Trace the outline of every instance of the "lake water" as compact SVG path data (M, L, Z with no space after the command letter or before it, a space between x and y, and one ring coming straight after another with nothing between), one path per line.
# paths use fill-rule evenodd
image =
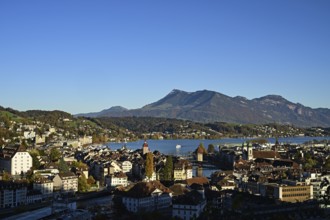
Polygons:
M154 151L156 150L162 153L167 155L182 156L187 156L197 149L200 143L203 143L206 149L209 144L213 144L215 146L227 144L237 144L237 146L241 146L242 143L251 139L235 138L226 138L228 139L204 140L179 139L177 140L147 140L149 147L150 151ZM278 139L280 143L302 144L302 143L313 140L326 140L330 141L330 137L292 137L288 138L280 138ZM119 149L123 146L126 145L127 148L132 150L141 149L144 142L144 140L134 141L136 142L122 143L108 143L107 145L110 149L114 150ZM193 167L193 176L202 176L209 177L214 172L218 170L217 168L210 166L204 166L200 168L195 165ZM275 143L275 138L268 138L267 140L271 143ZM181 148L177 149L175 145L181 145Z
M177 140L147 140L148 145L150 150L153 151L157 150L162 153L169 155L186 155L196 150L200 143L203 143L206 149L209 144L213 144L215 146L226 144L237 144L238 147L244 142L253 139L235 138L225 138L227 139L203 140L179 139ZM290 137L288 138L280 138L278 139L280 143L292 143L301 144L308 141L314 140L322 140L326 139L326 140L330 141L330 137ZM108 143L107 145L110 149L114 150L119 149L123 146L126 145L127 148L134 150L141 149L144 142L144 140L134 141L136 142L122 143ZM268 138L267 140L271 143L275 143L275 138ZM181 145L181 148L177 149L175 145Z

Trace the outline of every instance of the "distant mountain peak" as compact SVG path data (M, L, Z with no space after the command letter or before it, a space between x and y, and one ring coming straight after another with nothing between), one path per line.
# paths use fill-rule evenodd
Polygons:
M243 100L249 100L245 97L241 96L237 96L235 97L234 98L234 99Z
M270 94L272 95L268 95L260 98L276 99L284 99L282 96L278 95Z
M106 110L111 111L127 111L128 109L121 106L114 106L112 107Z
M278 95L269 95L250 100L242 96L230 97L215 91L205 90L201 90L194 92L188 92L177 89L173 89L169 94L154 103L148 104L141 108L137 109L128 110L120 106L116 106L98 113L91 114L95 117L114 117L133 116L140 117L144 116L153 117L173 118L182 119L206 123L209 122L219 122L240 123L244 124L248 123L253 124L273 123L292 124L299 126L317 126L330 127L330 109L312 109L301 105L295 104Z
M182 93L188 93L185 91L177 89L173 89L169 94L169 95L173 94Z

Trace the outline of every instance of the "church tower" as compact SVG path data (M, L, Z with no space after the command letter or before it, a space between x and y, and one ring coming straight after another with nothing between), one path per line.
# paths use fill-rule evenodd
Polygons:
M143 155L149 152L149 149L147 141L145 139L145 141L142 147Z
M251 145L250 147L250 143L248 143L247 148L247 158L248 160L252 160L253 158L253 150Z

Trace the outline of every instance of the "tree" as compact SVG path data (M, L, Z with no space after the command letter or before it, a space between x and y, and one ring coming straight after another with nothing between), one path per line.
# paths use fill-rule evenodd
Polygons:
M39 169L41 165L39 160L38 157L40 156L40 152L37 150L32 150L30 151L29 152L30 156L31 154L33 164L32 165L32 169L34 170Z
M56 148L52 148L50 152L50 155L49 156L51 161L53 162L57 162L61 157L62 156L60 151Z
M2 180L7 181L9 181L11 178L11 174L5 171L3 171L3 172L2 176L3 174Z
M90 185L94 185L96 181L95 180L92 175L90 175L87 180L87 183Z
M208 147L207 151L209 154L213 154L215 152L215 148L213 144L209 144Z
M311 158L310 158L306 160L305 164L305 168L308 169L315 167L316 163L317 164L316 160L315 160Z
M63 158L62 157L59 161L58 166L59 171L63 173L71 171L70 170L70 169L66 162L65 162Z
M172 179L173 167L173 161L172 156L167 156L166 162L163 170L163 176L164 180L169 181L173 180Z
M72 161L72 167L79 169L88 169L88 165L80 161L76 162L75 160L73 163Z
M324 167L325 169L330 170L330 157L328 157L325 162Z
M278 146L279 146L279 141L277 136L275 140L275 145Z
M81 192L85 192L89 190L90 186L87 182L87 180L84 174L82 173L79 178L78 181L78 191Z
M148 177L150 180L154 171L153 156L152 152L150 152L146 154L145 172L147 177Z

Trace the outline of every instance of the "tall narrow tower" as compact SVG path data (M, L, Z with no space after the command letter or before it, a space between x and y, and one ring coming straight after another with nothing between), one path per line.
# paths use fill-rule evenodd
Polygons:
M247 158L248 160L252 160L253 158L253 150L251 145L250 147L250 143L248 143L247 148L247 155L248 153Z
M142 147L143 155L149 152L148 144L146 140L145 141Z

